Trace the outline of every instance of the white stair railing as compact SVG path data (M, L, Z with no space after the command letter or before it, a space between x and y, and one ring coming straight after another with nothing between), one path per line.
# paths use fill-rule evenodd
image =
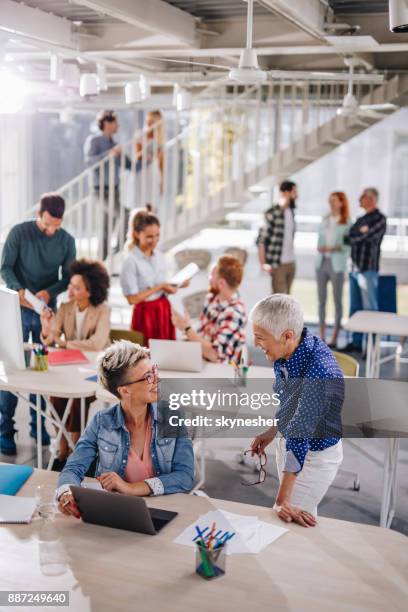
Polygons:
M175 112L172 120L143 129L138 136L122 146L122 154L116 158L110 155L85 170L58 190L67 203L63 226L76 237L78 255L105 258L110 266L114 250L123 250L128 210L151 204L162 222L162 246L174 244L199 227L217 221L230 206L242 203L248 188L269 175L280 176L317 158L315 150L321 144L333 147L341 143L333 130L335 125L344 128L356 123L335 116L345 92L346 83L318 81L299 82L282 80L245 88L227 85L213 93L211 99L201 98L187 117ZM364 84L360 93L366 103L387 101L395 96L398 88L395 80L375 88ZM25 218L35 216L36 206L26 211ZM8 228L3 228L0 235L3 240ZM356 129L363 129L364 125L361 120ZM166 137L160 137L166 128ZM159 159L163 161L161 173Z

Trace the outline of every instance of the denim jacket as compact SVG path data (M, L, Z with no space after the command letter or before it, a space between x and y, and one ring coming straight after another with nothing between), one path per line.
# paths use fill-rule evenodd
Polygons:
M96 458L97 463L95 477L107 472L115 472L123 478L128 459L130 444L129 432L125 424L124 416L121 406L117 404L96 414L86 428L59 477L56 495L57 500L72 485L80 485L89 467ZM152 419L152 431L151 454L156 476L145 480L154 495L169 494L189 491L193 487L194 479L194 457L191 439L187 438L187 431L179 427L171 437L162 437L162 432L166 430L166 425L170 414L168 404L164 402L149 405Z

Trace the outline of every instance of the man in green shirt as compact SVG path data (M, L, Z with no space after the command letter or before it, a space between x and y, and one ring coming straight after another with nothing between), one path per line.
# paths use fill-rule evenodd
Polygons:
M29 341L30 333L32 342L40 342L41 326L40 318L23 296L26 288L55 310L57 296L67 289L69 281L69 266L76 256L75 239L61 227L66 204L62 197L56 194L51 193L42 195L37 219L15 225L10 231L3 248L1 262L0 274L8 288L18 291L20 300L24 342ZM9 392L0 392L0 452L10 455L16 455L14 414L18 398ZM37 438L35 410L31 409L31 437ZM45 445L49 444L49 436L45 429L43 416L42 419L42 440ZM30 401L35 404L35 396L30 396Z

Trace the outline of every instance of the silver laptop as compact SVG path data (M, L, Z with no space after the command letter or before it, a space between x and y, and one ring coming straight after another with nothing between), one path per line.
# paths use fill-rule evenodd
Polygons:
M153 535L157 533L179 513L170 511L148 507L144 499L140 497L124 495L119 493L96 490L83 487L71 486L71 491L77 505L83 521L94 524Z
M201 372L203 368L202 347L200 342L162 340L150 339L149 344L151 355L151 360L158 365L159 370L175 370L189 372Z

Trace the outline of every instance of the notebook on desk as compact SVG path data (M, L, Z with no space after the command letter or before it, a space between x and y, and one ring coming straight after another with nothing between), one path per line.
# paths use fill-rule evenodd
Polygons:
M48 355L48 361L49 365L53 366L64 365L73 365L80 364L89 363L88 358L80 350L72 349L64 349L62 350L50 351Z
M16 494L31 475L34 469L30 466L24 465L4 464L6 465L0 465L0 494L12 496Z
M35 498L25 497L18 497L7 495L0 495L0 524L26 524L30 522L36 509L36 502Z

